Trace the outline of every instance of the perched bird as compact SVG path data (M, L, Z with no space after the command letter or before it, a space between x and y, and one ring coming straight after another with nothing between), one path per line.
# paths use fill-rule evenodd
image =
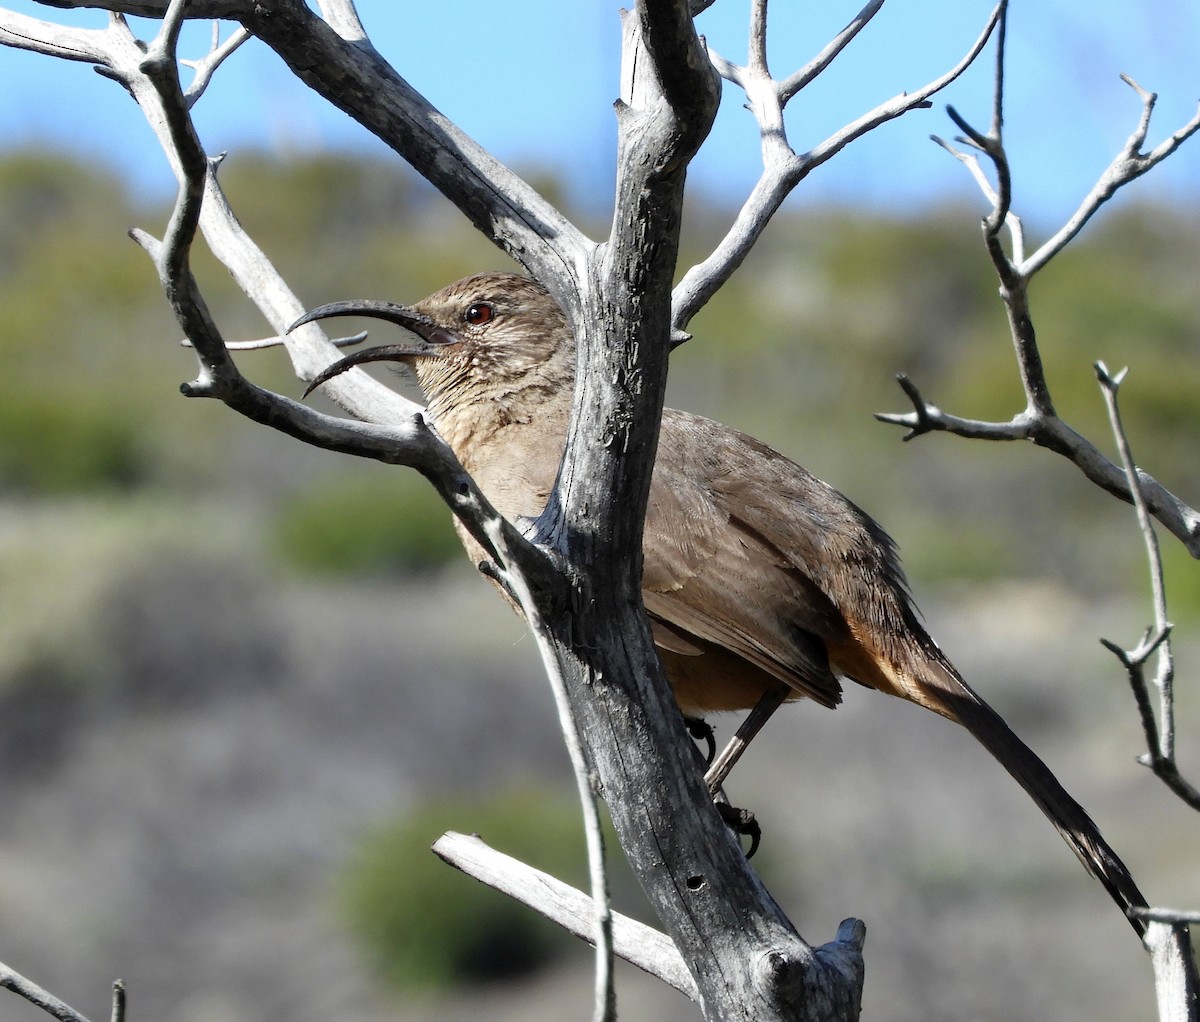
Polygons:
M842 678L915 702L966 727L1021 784L1123 910L1146 903L1130 875L1089 817L1042 762L962 679L917 618L893 541L875 521L835 489L760 441L710 419L666 408L645 520L643 598L663 667L685 716L758 707L760 718L784 700L806 697L828 708L839 704ZM527 277L492 272L465 278L410 306L354 301L321 306L299 322L344 314L380 317L408 329L412 340L363 350L332 364L311 383L310 390L354 365L381 360L399 361L410 367L428 400L427 414L494 506L509 519L538 516L547 502L563 452L573 396L576 345L567 319L544 287ZM460 535L477 560L481 551L460 527Z

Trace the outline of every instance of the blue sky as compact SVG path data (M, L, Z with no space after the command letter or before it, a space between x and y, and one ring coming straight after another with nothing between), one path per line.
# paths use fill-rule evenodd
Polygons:
M612 173L619 48L618 4L591 0L525 0L518 4L457 0L420 4L360 0L359 11L379 49L436 105L508 163L558 173L575 199L603 208ZM1007 125L1020 213L1045 226L1066 217L1136 124L1140 105L1118 76L1125 71L1161 96L1150 141L1156 142L1190 118L1200 97L1200 5L1194 0L1165 0L1136 4L1114 0L1012 0ZM788 109L792 145L807 149L840 124L901 90L912 90L952 65L975 38L990 6L980 0L892 0L839 61ZM6 148L48 142L119 166L142 190L166 192L171 181L148 128L123 90L82 66L0 49L0 134ZM805 181L793 203L843 202L902 214L945 196L977 196L963 169L928 140L931 133L953 135L944 105L950 101L971 121L985 127L990 110L991 60L974 67L927 111L915 112L856 144ZM338 148L381 150L354 125L306 91L269 52L255 42L234 55L197 108L197 121L210 152L260 147L284 154ZM758 173L756 129L731 87L713 135L693 170L692 182L724 200L740 201ZM781 76L806 61L862 4L774 0L770 46L773 70ZM1199 138L1134 188L1137 194L1194 203L1200 193ZM719 0L698 22L712 46L732 60L745 59L746 0ZM94 12L69 14L22 1L2 6L43 17L97 23ZM202 48L208 33L197 30L192 44Z

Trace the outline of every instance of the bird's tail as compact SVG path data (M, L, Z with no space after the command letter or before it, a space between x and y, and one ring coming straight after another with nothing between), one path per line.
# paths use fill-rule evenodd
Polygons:
M967 728L1029 794L1072 849L1085 867L1105 888L1141 936L1146 929L1141 918L1128 914L1131 908L1146 907L1147 903L1125 865L1104 838L1088 814L1065 789L1048 767L1009 727L1004 720L963 681L949 664L927 662L921 702Z

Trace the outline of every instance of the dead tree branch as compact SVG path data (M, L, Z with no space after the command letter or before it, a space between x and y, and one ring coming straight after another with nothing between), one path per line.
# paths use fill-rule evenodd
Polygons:
M1101 640L1104 646L1116 655L1125 669L1138 706L1146 738L1148 752L1138 760L1150 768L1174 793L1193 809L1200 809L1200 791L1180 774L1175 756L1175 733L1174 690L1175 664L1171 641L1172 626L1168 619L1162 558L1153 522L1146 505L1132 453L1119 411L1118 392L1127 370L1111 375L1104 364L1098 362L1095 367L1134 504L1149 566L1154 622L1134 649L1125 649L1106 639ZM1146 679L1145 667L1152 656L1156 657L1156 665L1152 679ZM1158 710L1155 714L1150 687L1158 692Z
M297 402L254 386L237 369L205 304L189 267L189 253L209 195L218 194L211 165L189 119L189 104L178 78L175 49L186 3L175 2L155 40L142 47L119 18L95 55L109 59L109 71L131 90L158 131L182 184L164 239L158 240L141 231L131 232L155 262L166 296L200 362L200 377L182 388L187 396L215 397L244 415L317 446L416 468L426 475L489 552L496 522L502 522L450 451L423 420L418 409L398 415L403 406L393 403L382 417L395 422L370 424L323 415ZM257 249L238 252L236 242L247 242L225 204L218 203L216 221L229 258L240 257L240 279L249 281L264 273L263 258ZM509 524L499 525L509 549L531 567L538 585L549 583L543 557ZM263 298L274 281L268 278L265 286L260 278L254 293Z
M491 848L478 837L448 832L434 844L433 849L442 859L469 875L542 913L572 934L593 943L595 910L589 897L576 889L520 861ZM614 950L617 956L656 976L694 1001L700 998L696 986L681 955L665 934L615 912L612 917Z
M898 381L915 408L910 414L878 414L879 420L909 427L906 440L936 429L983 439L1026 439L1064 455L1102 488L1136 505L1151 564L1156 623L1136 649L1129 652L1106 640L1101 640L1124 663L1137 700L1150 751L1147 760L1189 805L1196 791L1178 775L1173 756L1172 660L1159 554L1150 515L1156 517L1200 558L1200 515L1135 466L1120 421L1115 398L1123 373L1113 378L1100 363L1096 367L1121 452L1122 466L1113 465L1094 445L1071 429L1056 414L1038 347L1028 293L1030 280L1077 235L1084 224L1116 191L1160 162L1200 127L1200 114L1149 154L1141 154L1155 98L1127 79L1144 101L1141 119L1127 143L1069 222L1030 257L1024 257L1025 241L1020 220L1012 214L1013 191L1009 163L1003 140L1003 114L1006 8L997 35L992 121L987 133L976 130L951 107L947 112L963 134L957 141L977 151L969 154L935 137L936 141L967 166L992 207L981 223L985 245L999 281L1027 406L1008 423L992 423L949 416L923 398L915 385L902 375ZM1186 925L1158 923L1144 938L1154 971L1160 1018L1194 1021L1197 1017L1197 974ZM1154 683L1160 692L1160 713L1156 720L1142 668L1157 650L1160 665ZM995 177L994 185L980 166L977 153L989 159ZM1013 245L1007 251L1002 240L1007 228Z
M1200 792L1180 774L1174 752L1175 725L1174 702L1175 665L1171 642L1172 624L1168 621L1162 558L1154 526L1139 484L1137 469L1119 411L1118 390L1127 370L1113 375L1098 361L1095 368L1133 500L1149 563L1154 622L1134 649L1127 650L1104 638L1100 642L1118 658L1124 667L1135 698L1149 751L1138 760L1151 768L1167 787L1192 808L1200 809ZM1151 954L1161 1017L1191 1021L1197 1016L1197 976L1188 927L1198 916L1170 909L1136 909L1136 914L1153 922L1143 940ZM1153 655L1158 659L1153 679L1147 682L1144 668ZM1156 715L1150 693L1151 684L1158 692L1160 706Z
M61 1022L90 1022L87 1018L57 997L26 978L0 961L0 986L12 991ZM113 1022L121 1022L114 1003Z
M727 233L708 257L689 269L675 288L672 326L676 343L687 338L686 326L741 264L786 198L801 181L856 139L914 109L928 107L930 98L947 87L975 62L998 22L1000 7L993 11L983 30L960 61L943 75L911 92L902 92L852 121L809 150L798 153L789 142L783 115L786 104L826 69L879 11L882 0L873 0L805 67L782 80L772 77L766 61L766 0L756 0L752 10L748 65L740 67L711 52L710 59L722 77L741 88L760 130L763 171Z
M1067 458L1095 484L1125 501L1134 501L1126 472L1057 416L1042 363L1032 317L1028 289L1032 278L1077 235L1082 226L1120 189L1165 159L1200 128L1200 113L1151 152L1142 153L1155 97L1126 78L1142 99L1142 113L1137 128L1068 223L1027 258L1022 223L1012 211L1011 171L1003 141L1001 108L1004 83L1004 31L998 32L992 125L986 134L973 128L951 107L948 112L963 134L958 141L976 151L970 154L935 136L934 140L967 166L992 207L981 223L986 247L999 281L1027 406L1007 422L987 422L950 415L922 397L916 386L903 375L898 380L914 407L911 413L878 413L878 420L907 427L906 440L939 430L963 437L996 440L1027 440ZM1200 558L1200 513L1140 469L1137 477L1147 509L1196 557ZM996 178L994 186L979 163L980 154L988 159ZM1005 229L1013 240L1010 252L1002 242Z

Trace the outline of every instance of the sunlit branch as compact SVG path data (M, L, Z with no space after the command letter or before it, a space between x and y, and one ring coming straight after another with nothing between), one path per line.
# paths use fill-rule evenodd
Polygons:
M914 109L927 106L931 97L955 81L977 58L997 24L1004 1L990 15L984 29L961 60L946 73L914 91L900 93L840 129L807 152L797 153L788 142L783 121L783 106L835 58L879 9L871 3L802 72L780 82L772 78L764 64L739 67L719 58L714 62L723 76L742 87L759 126L762 143L763 171L728 231L711 254L686 272L674 291L673 333L676 341L686 339L686 329L691 320L741 264L787 196L810 173L862 135ZM765 21L754 20L754 30L765 35ZM750 53L760 50L759 41L751 44Z
M1008 159L1002 139L1005 33L999 31L991 128L986 134L975 129L953 109L949 113L964 135L959 141L977 151L968 154L937 137L933 139L967 167L990 205L982 226L987 251L999 280L1027 405L1008 422L988 422L951 415L924 399L914 383L901 375L900 383L913 406L913 412L877 414L879 420L908 428L905 440L937 430L965 437L998 440L1025 439L1056 452L1073 462L1092 482L1124 500L1136 500L1126 471L1104 456L1096 446L1056 416L1033 325L1028 290L1032 277L1074 237L1086 222L1117 190L1166 158L1200 127L1200 114L1147 155L1141 152L1149 127L1155 97L1130 81L1144 103L1139 123L1121 151L1070 221L1030 257L1024 257L1025 240L1021 222L1013 213ZM1146 509L1183 543L1192 556L1200 558L1200 514L1143 471L1134 469ZM994 186L980 165L980 155L990 160L998 182ZM1005 250L1000 232L1007 227L1012 240L1012 254Z
M1110 374L1101 361L1095 367L1135 508L1149 567L1154 625L1148 629L1137 647L1129 651L1108 640L1100 640L1118 658L1126 670L1142 720L1148 751L1141 759L1172 791L1193 808L1200 809L1200 791L1181 776L1175 759L1174 658L1171 642L1171 625L1168 619L1162 557L1153 522L1145 500L1128 438L1119 412L1118 391L1126 373ZM1158 659L1152 680L1146 680L1145 667L1153 655ZM1157 690L1159 706L1156 717L1150 696L1150 686Z

